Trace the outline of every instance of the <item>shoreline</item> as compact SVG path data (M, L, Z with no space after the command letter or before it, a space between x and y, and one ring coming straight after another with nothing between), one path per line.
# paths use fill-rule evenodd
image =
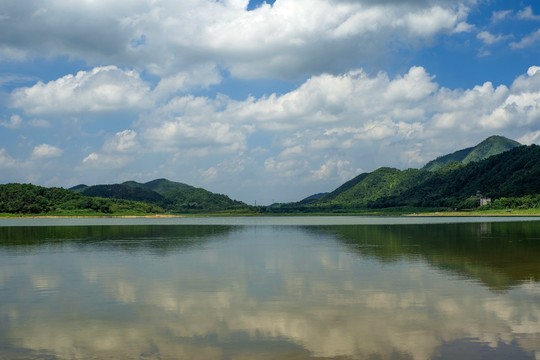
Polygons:
M536 211L518 210L510 211L506 210L488 211L460 211L438 212L389 213L370 214L366 213L301 213L289 214L285 213L281 214L277 213L259 214L226 214L212 213L190 214L158 214L136 215L42 215L34 214L30 215L10 214L0 214L0 220L3 219L105 219L109 218L130 219L157 219L199 217L285 217L310 216L314 217L325 216L333 216L338 217L345 216L368 217L451 217L540 217L540 210L534 209Z
M152 215L21 215L17 215L5 214L0 216L0 220L3 219L78 219L76 218L85 219L90 219L97 218L95 219L116 218L151 218L149 219L158 218L184 218L188 216L182 215L166 215L162 214Z

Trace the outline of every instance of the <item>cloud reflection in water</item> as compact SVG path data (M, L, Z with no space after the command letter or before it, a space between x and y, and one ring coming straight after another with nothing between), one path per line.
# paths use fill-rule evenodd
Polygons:
M216 233L212 231L191 236L200 245L176 248L166 241L167 252L147 245L153 239L147 234L127 249L109 244L107 250L65 242L59 248L39 248L30 255L0 249L0 292L0 355L22 354L30 358L45 354L69 359L86 358L235 359L268 357L286 359L329 358L406 358L419 359L444 358L460 349L471 357L487 349L495 354L512 354L514 358L540 358L540 285L534 281L524 281L502 291L494 289L477 279L466 278L436 265L432 258L418 249L416 255L391 256L391 260L373 255L373 249L354 247L340 236L343 229L263 226L251 227L235 227ZM383 236L396 236L381 229ZM372 238L373 245L381 246Z

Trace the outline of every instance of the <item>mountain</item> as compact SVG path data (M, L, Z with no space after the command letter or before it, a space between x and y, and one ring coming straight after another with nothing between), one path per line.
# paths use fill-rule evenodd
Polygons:
M403 171L391 168L384 167L378 169L371 173L367 174L362 174L351 181L345 184L329 195L320 199L319 203L325 204L329 206L340 206L345 204L349 207L364 207L374 201L379 199L398 195L409 189L418 183L426 180L429 176L429 172L416 169L408 169Z
M532 145L528 146L521 146L478 162L472 162L461 168L447 172L434 172L427 180L416 185L400 195L369 204L374 207L407 206L469 207L478 200L475 195L479 192L484 197L489 197L495 199L506 197L520 197L540 194L540 146Z
M112 198L145 202L165 206L167 202L165 198L159 194L143 187L134 187L123 184L112 184L108 185L98 185L90 186L80 190L80 193L84 195L93 197Z
M29 184L2 184L0 187L0 213L23 214L69 214L73 215L120 214L149 214L162 213L165 211L160 207L146 203L115 199L109 199L86 196L78 192L56 187L50 188ZM76 189L82 189L78 185Z
M456 152L446 155L440 157L427 163L422 169L429 171L436 171L452 163L467 164L471 162L480 161L488 158L491 156L499 154L522 145L518 142L501 136L491 136L480 143L476 146L456 151Z
M79 193L83 191L84 189L88 188L88 186L84 184L81 184L74 186L69 189L70 190L75 192L79 192Z
M255 210L275 212L320 212L407 207L428 208L472 208L478 206L479 199L488 197L494 200L490 206L540 208L540 145L518 146L517 142L498 136L493 136L474 147L461 150L434 160L421 169L400 170L386 167L380 168L370 173L363 173L348 181L330 193L319 193L296 203L274 204L265 210L252 207L242 202L233 200L222 194L216 194L204 189L165 179L158 179L143 183L132 181L116 184L87 186L82 183L68 190L60 188L48 188L27 184L12 184L0 185L0 213L95 214L186 212L251 212Z
M120 184L98 185L91 186L84 188L80 191L82 195L138 201L142 201L160 206L167 210L172 212L201 211L245 210L251 207L242 202L233 200L225 195L213 193L207 190L182 183L172 181L165 179L157 179L145 183L141 183L133 181L127 181Z
M413 169L401 170L383 167L369 173L363 173L345 183L330 193L314 201L282 204L275 210L296 211L335 211L374 208L407 207L434 207L469 208L478 206L480 196L494 198L531 196L540 193L540 146L521 146L515 141L499 136L492 136L474 147L461 150L434 160L421 169Z
M299 201L298 204L309 204L315 202L328 195L330 193L318 193L307 197Z

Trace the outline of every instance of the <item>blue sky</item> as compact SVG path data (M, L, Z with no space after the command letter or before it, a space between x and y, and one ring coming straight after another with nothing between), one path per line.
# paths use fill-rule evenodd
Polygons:
M440 0L278 0L268 3L240 0L197 0L115 1L95 0L46 2L31 0L0 3L0 183L21 182L64 187L135 180L143 182L162 177L215 191L249 203L263 204L298 200L317 192L331 191L354 176L380 167L417 168L438 156L476 144L491 135L503 135L525 144L540 143L540 1Z

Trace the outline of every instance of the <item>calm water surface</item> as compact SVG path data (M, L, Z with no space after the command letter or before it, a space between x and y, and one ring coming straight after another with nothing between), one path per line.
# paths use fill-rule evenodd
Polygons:
M540 359L540 222L527 219L455 219L353 218L323 218L125 219L0 220L0 359L427 359Z

